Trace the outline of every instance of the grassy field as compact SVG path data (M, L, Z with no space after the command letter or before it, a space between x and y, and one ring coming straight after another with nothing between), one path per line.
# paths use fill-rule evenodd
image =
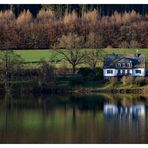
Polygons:
M106 49L102 49L107 53L109 54L113 53L120 54L135 54L137 51L137 49L125 48L127 49L121 48L110 48L112 49L108 48L104 48ZM138 49L138 53L144 54L147 58L148 56L148 49Z
M54 63L56 68L64 67L71 68L71 65L67 62L65 62L60 60L64 57L62 55L57 52L57 50L47 49L45 50L41 49L35 50L37 49L32 50L34 49L30 50L14 50L15 53L21 56L24 60L26 67L35 68L39 66L39 62L43 59L49 61L51 60L56 62ZM136 53L137 49L131 49L115 48L104 48L106 49L102 49L103 53L108 54L116 53L117 54L132 54ZM148 57L148 49L139 49L138 52L144 54L147 59ZM102 67L103 62L98 62L97 65L97 67ZM88 65L86 64L82 64L77 67L88 67ZM92 49L81 49L82 51L87 50L94 50Z
M53 50L41 50L43 49L39 50L40 49L36 50L15 50L15 53L19 55L23 58L25 62L38 62L42 59L49 60L56 54L57 54L57 52ZM61 56L59 55L56 56L60 59L61 59Z
M45 50L40 49L42 50L37 49L39 50L15 50L15 54L16 53L22 57L25 61L26 62L37 62L41 60L41 59L45 59L48 60L52 58L52 57L56 55L56 59L59 60L63 57L62 56L54 50L49 49ZM109 49L111 48L104 48L106 49L101 49L107 54L115 53L122 54L131 54L136 53L137 49L129 49L115 48ZM148 49L139 49L139 51L137 52L144 54L147 58L148 56ZM88 50L94 50L92 49L85 49Z

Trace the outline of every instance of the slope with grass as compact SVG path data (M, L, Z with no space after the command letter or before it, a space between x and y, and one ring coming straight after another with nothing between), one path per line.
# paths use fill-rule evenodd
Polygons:
M29 49L25 50L26 49L22 50L15 50L15 54L16 53L22 57L25 61L26 62L38 62L42 59L48 60L56 58L54 59L58 60L61 60L62 58L62 56L55 50L50 49L44 50L40 49L34 50L36 49L32 50L27 50ZM101 49L103 53L104 52L106 54L116 53L117 54L132 54L136 53L137 49L133 49L129 48L128 49L120 48L104 48L106 49ZM144 54L148 59L148 49L139 49L138 52ZM86 50L94 50L92 49L79 49L83 51ZM66 53L66 50L65 51Z

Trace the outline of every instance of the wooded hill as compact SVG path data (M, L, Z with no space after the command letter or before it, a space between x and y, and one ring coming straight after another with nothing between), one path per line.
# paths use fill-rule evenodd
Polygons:
M63 46L57 46L61 39L65 36L70 43L70 38L67 36L73 37L77 36L78 40L82 41L78 48L104 48L108 47L119 48L148 48L148 18L147 11L148 5L0 5L0 22L0 49L36 49L59 48L67 48Z

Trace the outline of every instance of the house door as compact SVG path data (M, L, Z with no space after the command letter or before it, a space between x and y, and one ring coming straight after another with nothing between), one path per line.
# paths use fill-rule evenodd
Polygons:
M124 68L122 71L123 76L124 75L126 74L126 70Z
M127 70L127 74L129 75L130 74L130 70L128 68Z

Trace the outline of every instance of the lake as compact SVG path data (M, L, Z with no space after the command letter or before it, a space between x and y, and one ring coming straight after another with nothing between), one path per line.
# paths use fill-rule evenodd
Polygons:
M148 99L146 96L126 95L118 95L96 94L92 94L88 95L72 95L60 96L56 95L44 96L38 96L26 95L22 96L14 95L8 95L0 98L0 143L51 143L55 144L62 143L117 143L148 143L148 124L147 111Z

